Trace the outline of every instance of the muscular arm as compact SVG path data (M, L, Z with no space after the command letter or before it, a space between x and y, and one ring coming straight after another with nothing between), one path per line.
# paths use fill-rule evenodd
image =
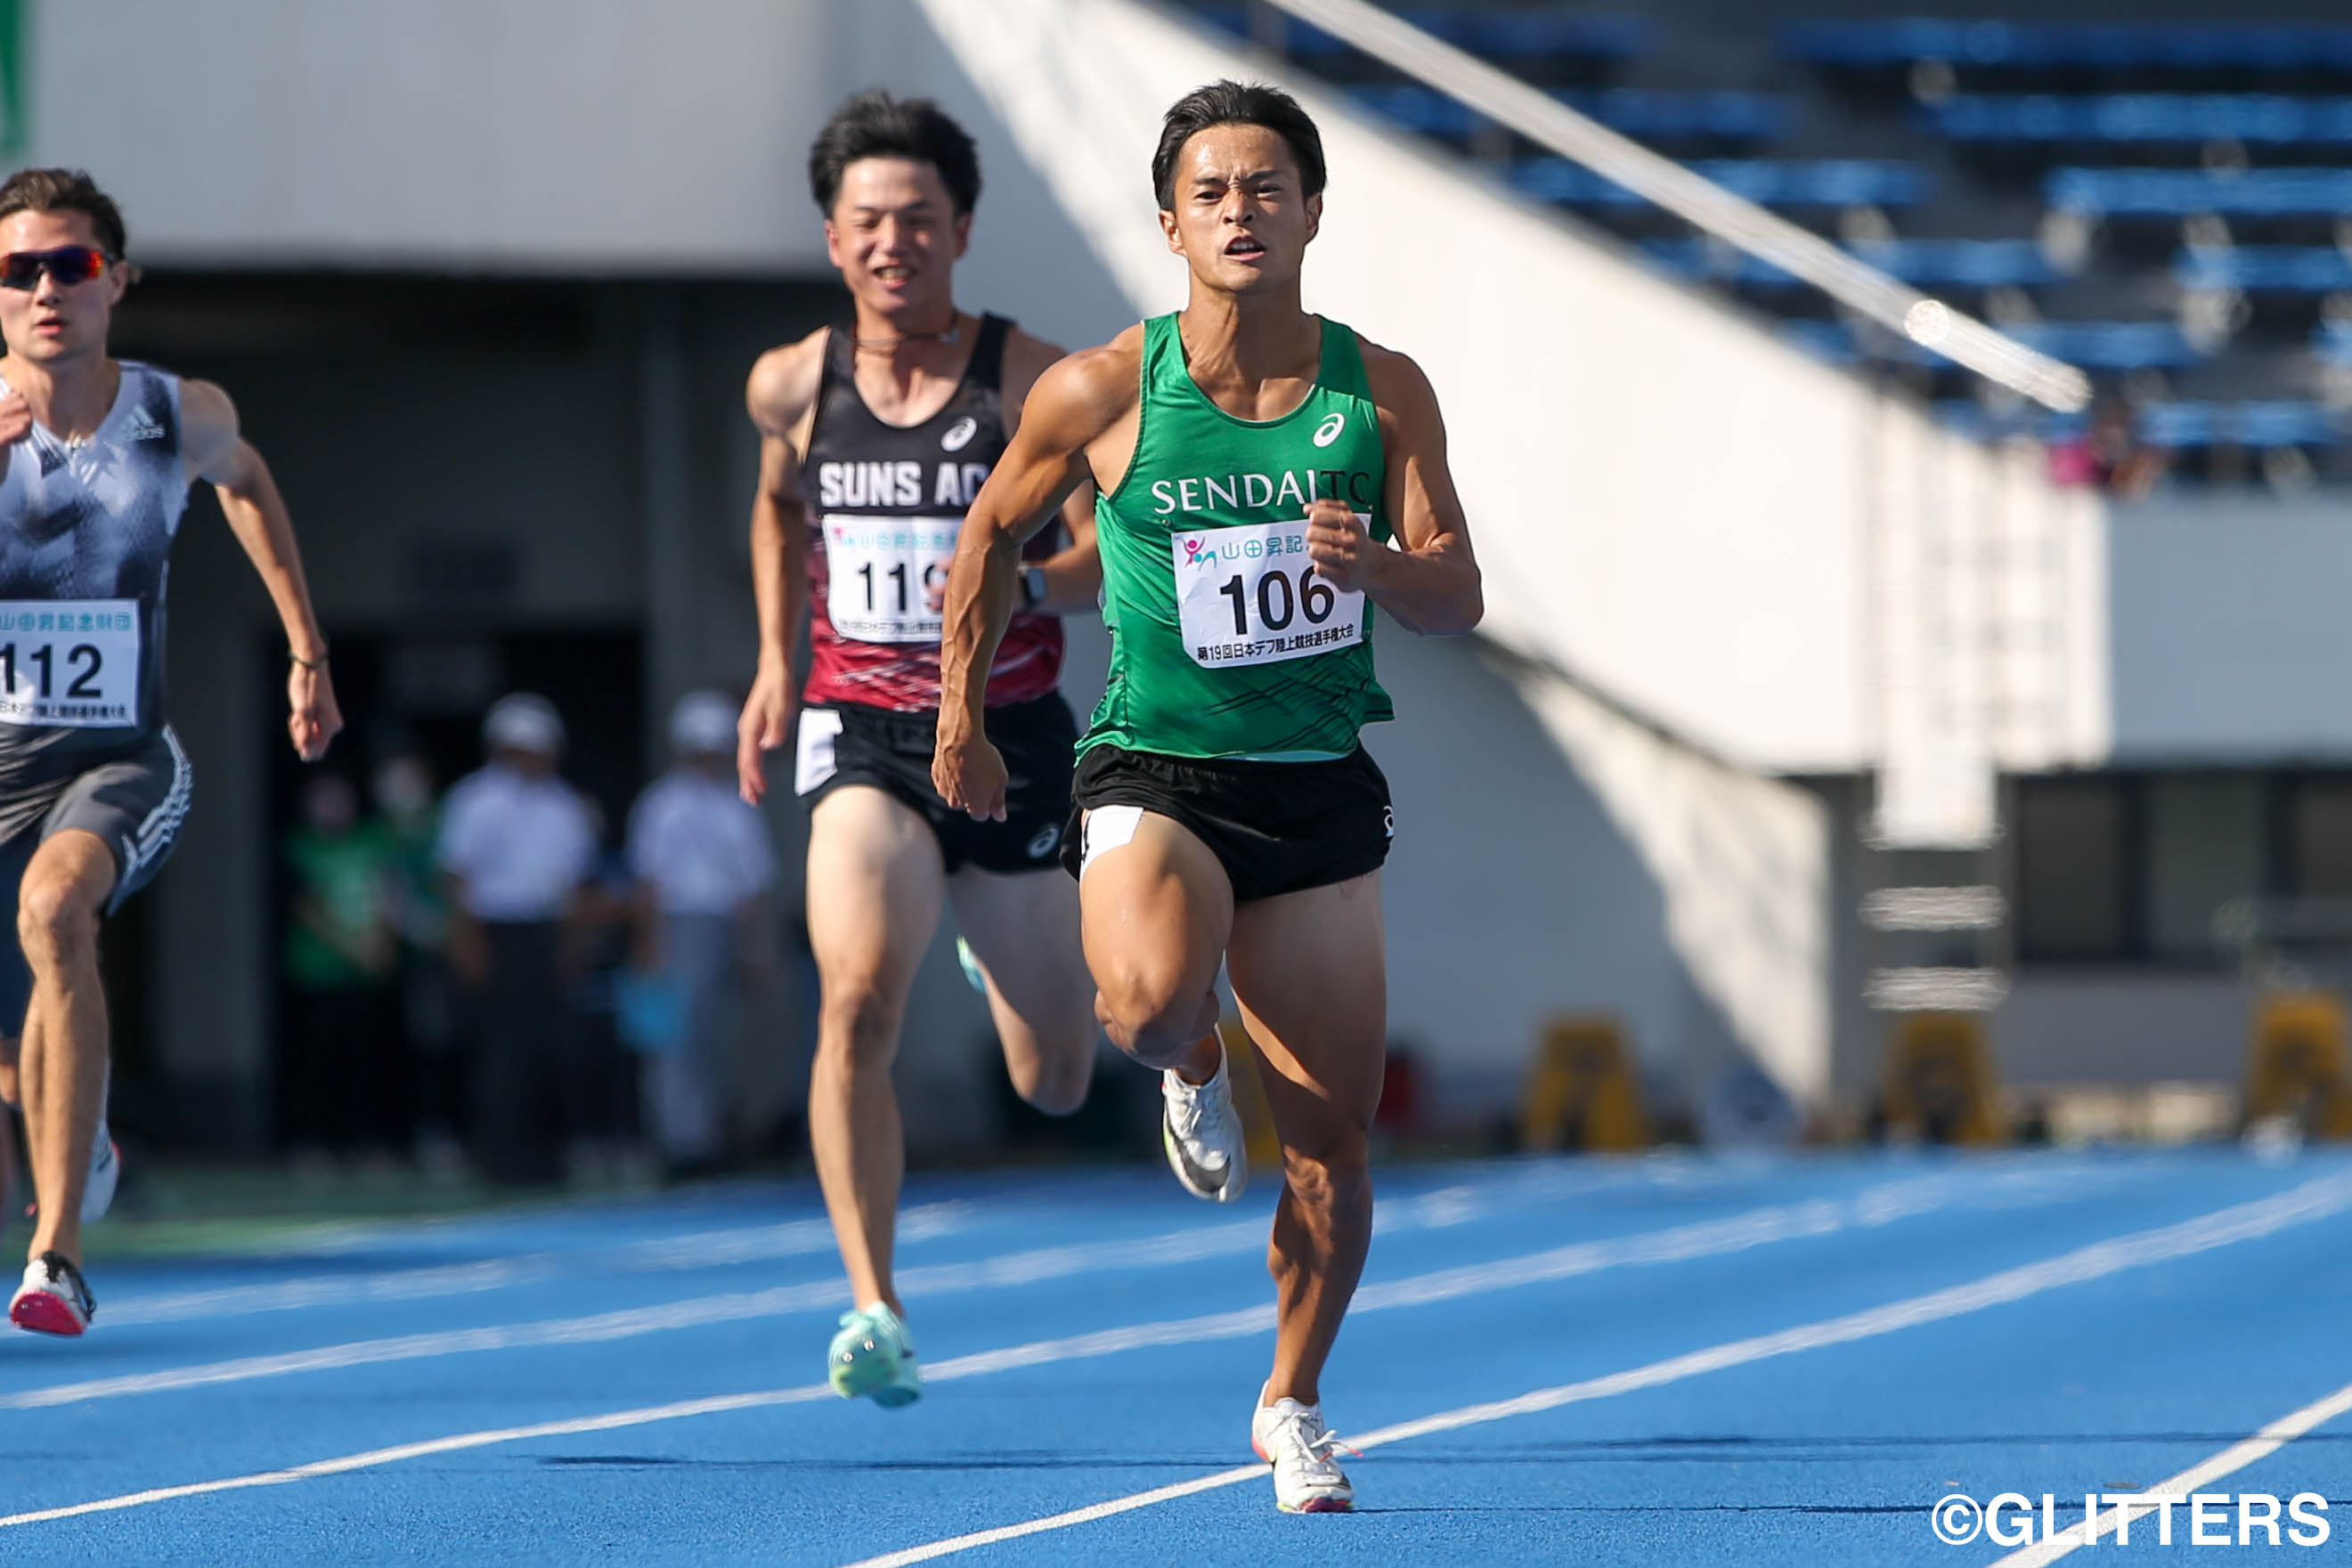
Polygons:
M1016 576L1021 548L1093 476L1088 449L1133 409L1139 385L1137 350L1124 338L1117 344L1066 358L1040 377L1026 400L1018 429L962 524L947 592L941 656L941 695L934 779L948 803L982 817L1003 818L1004 779L1002 760L985 742L983 721L986 675L1018 596Z
M1447 463L1445 432L1435 395L1425 376L1412 359L1364 344L1367 375L1381 421L1386 460L1384 500L1401 548L1392 550L1366 543L1362 550L1339 549L1336 537L1320 540L1325 549L1351 558L1359 579L1341 585L1360 588L1406 630L1427 635L1460 635L1474 629L1484 614L1481 577ZM1327 576L1338 576L1325 563L1312 535L1309 549ZM1318 527L1315 533L1331 535L1339 531ZM1362 538L1350 525L1346 535Z
M235 406L220 387L190 380L182 386L184 451L190 472L213 485L230 527L272 600L295 660L289 678L289 735L305 761L320 758L342 724L325 663L328 646L314 612L289 512L263 458L240 434Z
M1100 559L1095 536L1095 488L1090 476L1076 486L1059 507L1059 518L1069 538L1069 545L1038 563L1045 578L1045 598L1032 609L1056 615L1090 613L1097 609L1101 581ZM1004 389L1009 434L1017 435L1022 409L1039 379L1065 356L1059 348L1015 330L1006 346Z
M808 612L806 520L800 485L801 461L797 444L820 383L825 334L822 330L802 342L772 351L757 361L747 384L747 409L761 439L761 463L751 517L751 550L760 638L757 674L739 725L738 782L743 799L756 804L767 790L763 754L782 745L788 736L799 685L792 662L794 643Z

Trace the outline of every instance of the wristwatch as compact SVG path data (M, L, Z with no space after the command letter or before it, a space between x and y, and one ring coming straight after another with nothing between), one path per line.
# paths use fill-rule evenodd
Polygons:
M1045 574L1042 566L1029 565L1020 572L1024 609L1033 610L1045 602L1048 591Z

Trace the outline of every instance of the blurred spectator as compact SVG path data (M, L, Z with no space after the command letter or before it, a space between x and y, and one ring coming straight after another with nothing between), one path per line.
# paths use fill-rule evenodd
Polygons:
M375 771L373 789L380 821L393 845L394 923L400 937L400 1013L413 1072L416 1163L428 1175L451 1179L464 1176L466 1164L457 1130L463 1124L460 1039L454 984L446 960L448 915L436 854L441 818L432 766L421 754L403 748L387 756Z
M2170 453L2165 448L2140 441L2130 407L2115 398L2103 398L2095 402L2086 429L2051 446L2050 475L2057 484L2098 487L2129 500L2147 496L2170 465Z
M483 723L489 762L452 788L445 804L437 855L449 891L448 958L455 975L475 1001L478 1022L471 1106L475 1158L486 1175L501 1181L551 1180L559 1173L558 1136L579 1135L585 1123L566 981L576 963L565 925L576 914L579 890L595 865L598 834L591 808L556 772L564 741L564 725L551 703L533 694L515 693L495 703Z
M284 856L293 886L284 951L286 1001L282 1028L280 1131L293 1148L352 1154L370 1149L387 1153L405 1143L408 1131L408 1078L397 1011L398 936L394 922L397 850L381 823L360 821L358 791L341 773L323 772L306 779L300 797L300 822L285 840Z
M579 894L574 923L582 964L572 991L581 1090L577 1103L583 1121L569 1152L569 1177L577 1186L649 1185L655 1176L654 1163L639 1134L638 1061L623 1037L622 1010L630 982L635 943L635 884L625 852L603 853Z
M715 1166L722 1152L721 1093L734 992L739 980L762 985L772 966L764 901L777 873L764 819L736 792L733 766L738 705L718 693L700 690L678 701L669 732L676 764L640 796L631 813L627 856L638 887L638 968L670 996L668 1027L638 1030L636 1041L646 1052L642 1082L647 1131L674 1175Z

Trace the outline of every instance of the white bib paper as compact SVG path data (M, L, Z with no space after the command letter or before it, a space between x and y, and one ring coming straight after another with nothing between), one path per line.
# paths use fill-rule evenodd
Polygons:
M141 622L136 600L0 601L0 724L94 728L135 727L140 722Z
M1307 549L1307 522L1298 521L1231 527L1178 534L1171 540L1182 633L1187 654L1199 665L1213 668L1271 663L1316 656L1360 643L1365 601L1361 591L1339 591L1315 572ZM1359 524L1369 527L1369 517L1358 514Z
M962 520L957 517L876 517L827 514L822 518L828 566L826 609L835 632L847 639L880 643L936 643L940 640L943 616L932 607L934 594L944 591Z

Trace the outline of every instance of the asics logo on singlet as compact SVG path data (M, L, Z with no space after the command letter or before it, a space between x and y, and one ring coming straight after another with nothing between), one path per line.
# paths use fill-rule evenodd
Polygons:
M1325 418L1313 434L1313 444L1319 448L1329 446L1340 435L1345 424L1345 414L1340 412L1333 412Z
M942 450L949 452L960 451L972 440L978 430L976 419L968 416L959 420L942 434L940 444Z

